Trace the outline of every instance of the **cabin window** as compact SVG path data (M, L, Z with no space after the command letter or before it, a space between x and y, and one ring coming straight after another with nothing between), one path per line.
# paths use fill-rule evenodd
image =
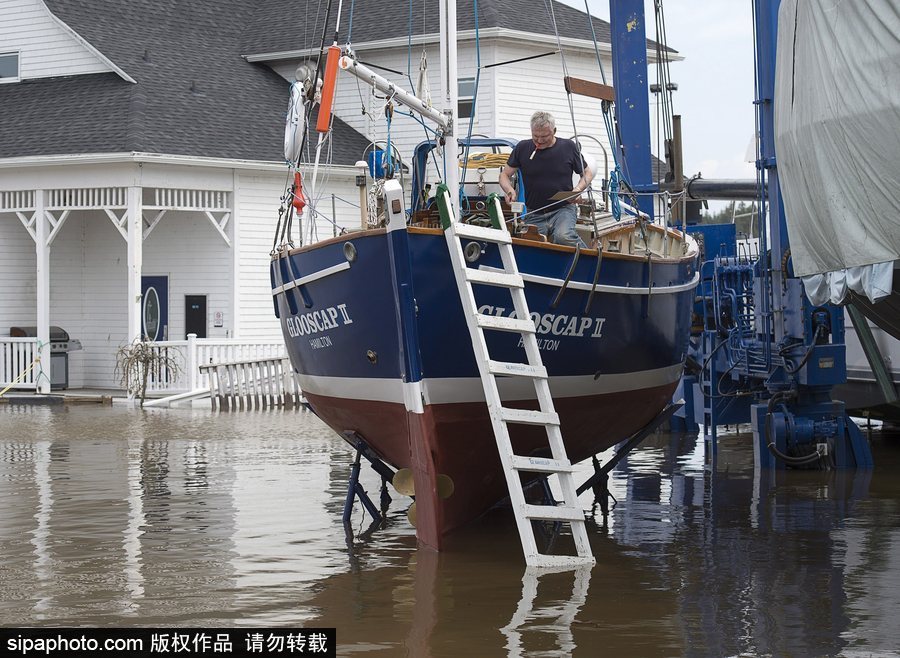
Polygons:
M11 53L0 53L0 83L11 82L15 82L19 80L19 52Z
M475 92L475 77L470 78L460 78L458 81L458 119L467 119L472 118Z

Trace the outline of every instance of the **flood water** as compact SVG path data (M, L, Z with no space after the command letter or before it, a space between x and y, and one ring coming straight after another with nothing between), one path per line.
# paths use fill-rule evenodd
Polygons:
M898 655L900 637L900 438L873 433L874 472L754 474L750 436L731 434L722 439L716 466L705 465L702 439L689 435L660 434L650 438L612 473L611 490L619 502L604 525L590 491L580 498L592 516L588 529L597 564L592 570L540 575L525 570L511 511L498 509L455 536L443 554L418 549L405 513L411 500L394 493L386 526L368 533L369 520L357 504L352 521L353 539L347 540L340 517L354 453L308 411L239 412L181 409L140 411L116 406L0 406L0 626L336 626L340 655L432 656L579 655L589 656ZM362 482L376 501L380 479L366 467Z

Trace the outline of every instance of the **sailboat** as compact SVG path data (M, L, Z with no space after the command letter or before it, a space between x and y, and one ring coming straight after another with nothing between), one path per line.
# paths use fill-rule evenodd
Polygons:
M447 535L513 493L513 479L526 483L589 458L627 438L651 422L670 401L682 374L697 283L697 244L681 230L656 223L639 209L617 217L592 213L577 226L588 249L552 244L528 227L515 206L477 186L465 186L471 194L460 194L457 143L462 151L482 146L485 153L503 153L503 141L458 139L456 125L456 83L450 75L444 111L383 78L334 43L327 66L318 114L321 126L336 75L354 74L431 122L437 135L422 151L440 162L443 180L429 189L414 175L414 189L405 192L395 178L377 181L378 196L364 228L300 247L284 241L273 249L271 267L273 297L290 358L310 407L330 428L364 446L393 469L410 475L414 486L416 531L419 543L440 550ZM455 5L441 2L442 70L456 72ZM290 193L302 209L318 162L299 168ZM511 419L508 438L516 455L503 454L496 425ZM548 447L548 424L561 438L565 454ZM318 83L307 81L307 97L312 98Z

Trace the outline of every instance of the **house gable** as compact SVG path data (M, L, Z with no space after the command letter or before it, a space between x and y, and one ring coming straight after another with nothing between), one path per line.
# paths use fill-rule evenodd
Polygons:
M42 0L0 0L0 53L19 53L19 81L65 76L114 72L126 79L130 79L123 71L51 12Z

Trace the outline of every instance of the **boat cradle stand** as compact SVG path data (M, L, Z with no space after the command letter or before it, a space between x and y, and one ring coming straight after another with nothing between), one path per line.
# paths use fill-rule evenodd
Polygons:
M611 496L608 485L608 476L615 466L624 458L648 436L655 431L663 423L670 419L684 404L684 399L677 402L671 402L653 419L646 425L622 443L609 460L601 466L595 455L592 459L595 473L575 490L578 496L589 488L593 488L595 496L600 505L604 521L608 518L609 510L609 500Z
M393 479L394 472L390 467L377 457L361 436L354 431L343 431L342 437L356 449L356 455L349 479L347 494L343 510L342 521L347 529L350 524L350 520L355 499L358 498L367 512L372 516L374 525L380 524L392 499L387 490L387 483ZM381 509L377 508L359 481L362 457L366 458L382 479L380 498Z

